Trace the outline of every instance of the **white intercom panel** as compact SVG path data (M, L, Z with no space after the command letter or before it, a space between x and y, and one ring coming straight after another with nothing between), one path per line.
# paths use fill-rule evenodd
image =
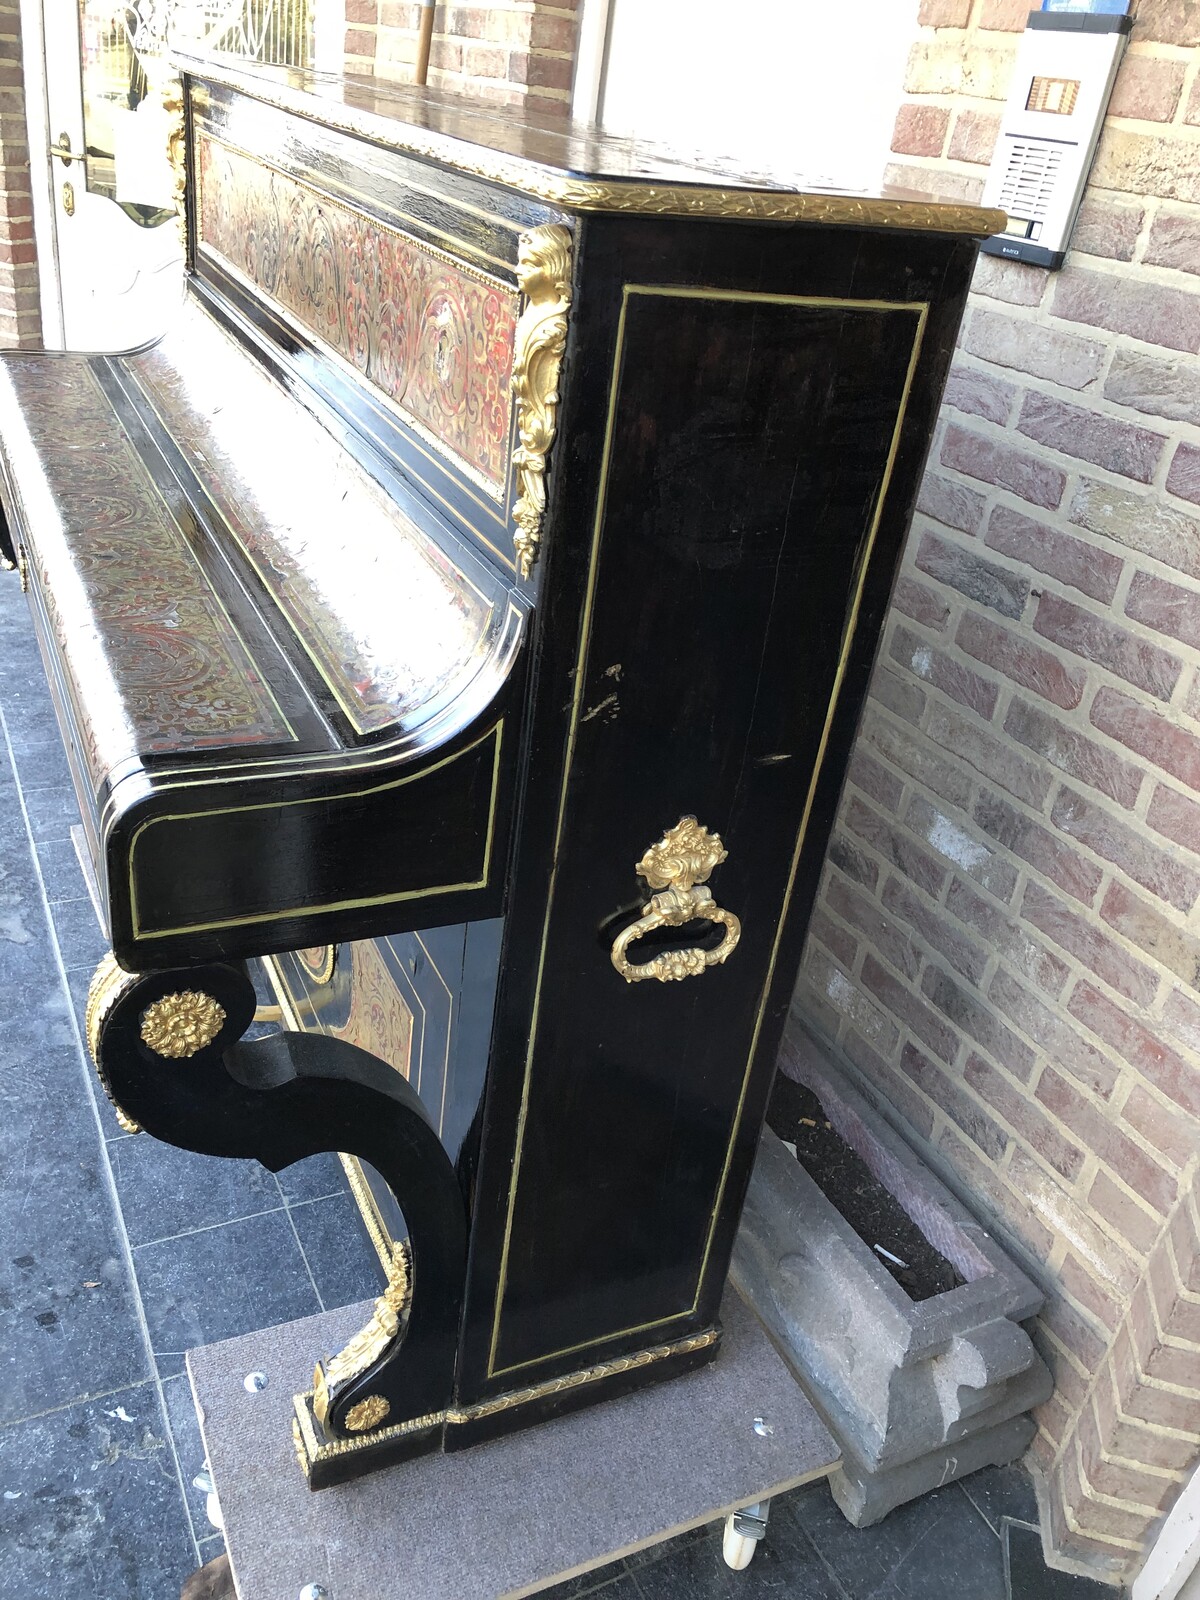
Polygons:
M1126 15L1040 11L1031 13L1018 50L1010 92L983 197L983 204L1002 208L1010 217L1007 231L984 242L983 251L1056 269L1062 266L1113 85L1133 19Z

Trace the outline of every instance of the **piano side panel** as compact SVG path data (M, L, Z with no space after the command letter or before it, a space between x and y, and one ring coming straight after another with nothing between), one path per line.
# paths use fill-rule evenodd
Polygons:
M467 1403L685 1337L713 1323L822 854L961 309L973 247L957 241L806 230L692 229L689 256L667 226L589 222L575 333L594 352L584 367L567 358L567 433L576 479L560 487L555 530L573 541L551 553L549 600L582 587L583 632L571 641L550 639L538 698L572 696L566 763L553 780L535 758L510 910L503 1007L486 1119L459 1397ZM709 882L716 902L742 918L742 941L726 963L682 982L625 984L609 962L609 945L646 899L634 862L686 814L720 833L729 855ZM516 1024L523 1003L535 1018L522 1039ZM550 835L541 855L529 818Z

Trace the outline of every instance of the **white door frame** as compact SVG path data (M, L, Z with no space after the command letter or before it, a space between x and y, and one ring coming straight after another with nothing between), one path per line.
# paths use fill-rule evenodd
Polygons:
M44 21L41 0L20 0L20 21L27 134L34 233L37 263L43 344L48 348L64 348L64 334L61 296L58 272L53 164L48 152L51 140L44 51Z

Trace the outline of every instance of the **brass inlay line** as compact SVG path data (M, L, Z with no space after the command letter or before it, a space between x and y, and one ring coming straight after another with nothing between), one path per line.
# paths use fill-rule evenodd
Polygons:
M518 1371L610 1339L641 1333L694 1314L700 1298L744 1106L752 1066L805 837L837 703L847 669L871 555L883 515L928 317L929 303L763 293L695 287L678 287L625 284L615 343L611 383L600 470L600 478L574 681L570 726L556 821L551 871L537 970L493 1316L487 1375ZM630 298L637 295L755 302L914 314L916 320L912 348L874 511L863 549L823 726L756 1017L692 1303L677 1313L634 1327L625 1328L503 1368L496 1365L518 1186L520 1178L547 949L570 776L578 736L598 575L601 538L606 509L616 415L625 351L627 316Z
M374 113L356 110L297 90L223 72L214 63L196 63L197 75L261 102L390 148L429 160L571 210L812 223L986 236L1003 231L1008 219L1003 211L962 203L941 203L930 197L903 199L724 186L705 182L655 184L642 181L582 177Z
M491 790L481 876L471 881L313 905L302 905L179 927L152 929L143 926L139 914L135 871L136 845L149 828L165 823L190 821L213 816L241 815L263 810L278 810L329 803L330 797L314 796L188 813L168 813L149 818L137 827L131 840L128 857L129 891L134 940L171 937L228 927L242 927L292 916L310 916L329 912L370 907L485 887L490 877L504 720L500 720L489 732L464 749L423 770L374 787L331 797L338 802L378 795L419 780L464 757L492 737L495 742Z

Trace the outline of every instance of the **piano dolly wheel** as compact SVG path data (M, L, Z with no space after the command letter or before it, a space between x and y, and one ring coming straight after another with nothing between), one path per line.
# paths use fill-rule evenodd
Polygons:
M751 1562L758 1544L766 1534L770 1502L763 1501L729 1514L725 1520L722 1553L726 1566L735 1571L744 1570Z

